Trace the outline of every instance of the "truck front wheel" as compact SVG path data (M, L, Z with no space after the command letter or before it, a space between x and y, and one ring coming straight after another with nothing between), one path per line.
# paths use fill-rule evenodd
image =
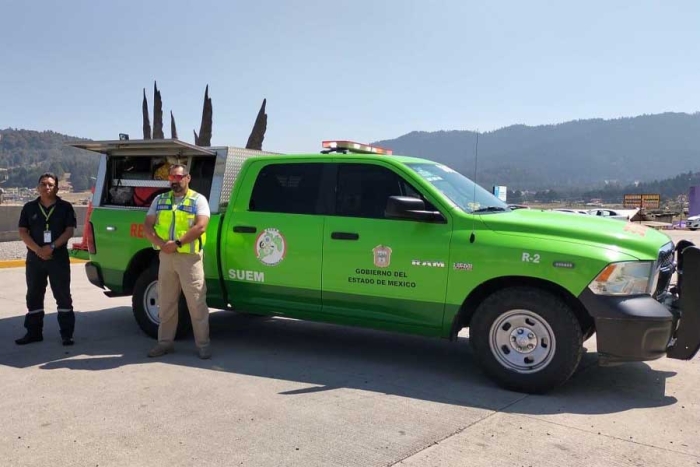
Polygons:
M143 271L134 284L132 300L132 305L134 316L140 328L149 336L156 339L158 338L159 315L158 296L158 264L155 264ZM178 308L178 325L176 335L176 339L187 336L191 331L191 321L186 301L183 294L181 292Z
M567 381L577 368L583 352L583 338L580 324L572 311L562 300L547 292L532 288L516 287L499 291L488 297L478 308L472 319L470 327L470 344L483 370L500 385L508 389L530 393L540 393L545 392Z

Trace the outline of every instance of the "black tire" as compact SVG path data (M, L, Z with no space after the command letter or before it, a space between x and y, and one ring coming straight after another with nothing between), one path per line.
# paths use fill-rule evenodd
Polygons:
M470 328L470 344L483 371L504 388L527 393L543 393L566 382L578 367L583 351L583 338L580 324L571 309L560 299L545 291L524 287L515 287L496 292L481 303L471 321Z
M149 336L156 339L158 338L158 328L159 322L155 316L153 316L154 308L157 304L153 302L151 291L153 287L157 287L158 277L158 263L155 264L143 271L135 283L132 298L132 306L134 316L140 328ZM190 316L186 301L183 294L181 292L178 308L178 325L176 333L176 340L190 335L192 329ZM147 305L147 300L150 301Z

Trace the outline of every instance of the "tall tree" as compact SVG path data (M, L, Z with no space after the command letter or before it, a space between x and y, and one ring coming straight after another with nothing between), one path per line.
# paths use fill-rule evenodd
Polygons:
M265 111L266 105L266 99L264 99L255 121L253 128L247 142L246 147L248 149L262 150L262 146L267 126L267 115Z
M170 112L171 120L171 137L172 139L176 139L178 138L177 133L174 117L172 111Z
M162 101L160 92L157 88L156 82L154 80L154 116L153 139L164 139L163 127L162 112Z
M148 106L144 87L143 92L142 110L143 120L143 139L151 139L151 129L149 117Z
M201 122L200 127L199 135L194 131L195 140L195 144L199 146L211 146L212 128L212 123L213 111L212 102L208 95L208 85L206 85Z

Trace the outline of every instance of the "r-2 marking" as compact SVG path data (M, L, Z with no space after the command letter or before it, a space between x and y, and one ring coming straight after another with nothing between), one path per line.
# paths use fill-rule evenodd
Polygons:
M525 262L532 263L536 263L536 264L540 263L540 254L535 254L531 255L531 254L527 252L523 252L522 255L522 261Z

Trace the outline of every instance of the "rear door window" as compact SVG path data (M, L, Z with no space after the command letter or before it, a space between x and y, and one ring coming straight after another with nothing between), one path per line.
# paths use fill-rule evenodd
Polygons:
M259 173L255 183L249 204L249 210L255 212L272 212L296 214L321 214L322 208L320 201L320 195L322 168L322 163L302 163L294 164L286 163L284 164L272 164L264 167Z

